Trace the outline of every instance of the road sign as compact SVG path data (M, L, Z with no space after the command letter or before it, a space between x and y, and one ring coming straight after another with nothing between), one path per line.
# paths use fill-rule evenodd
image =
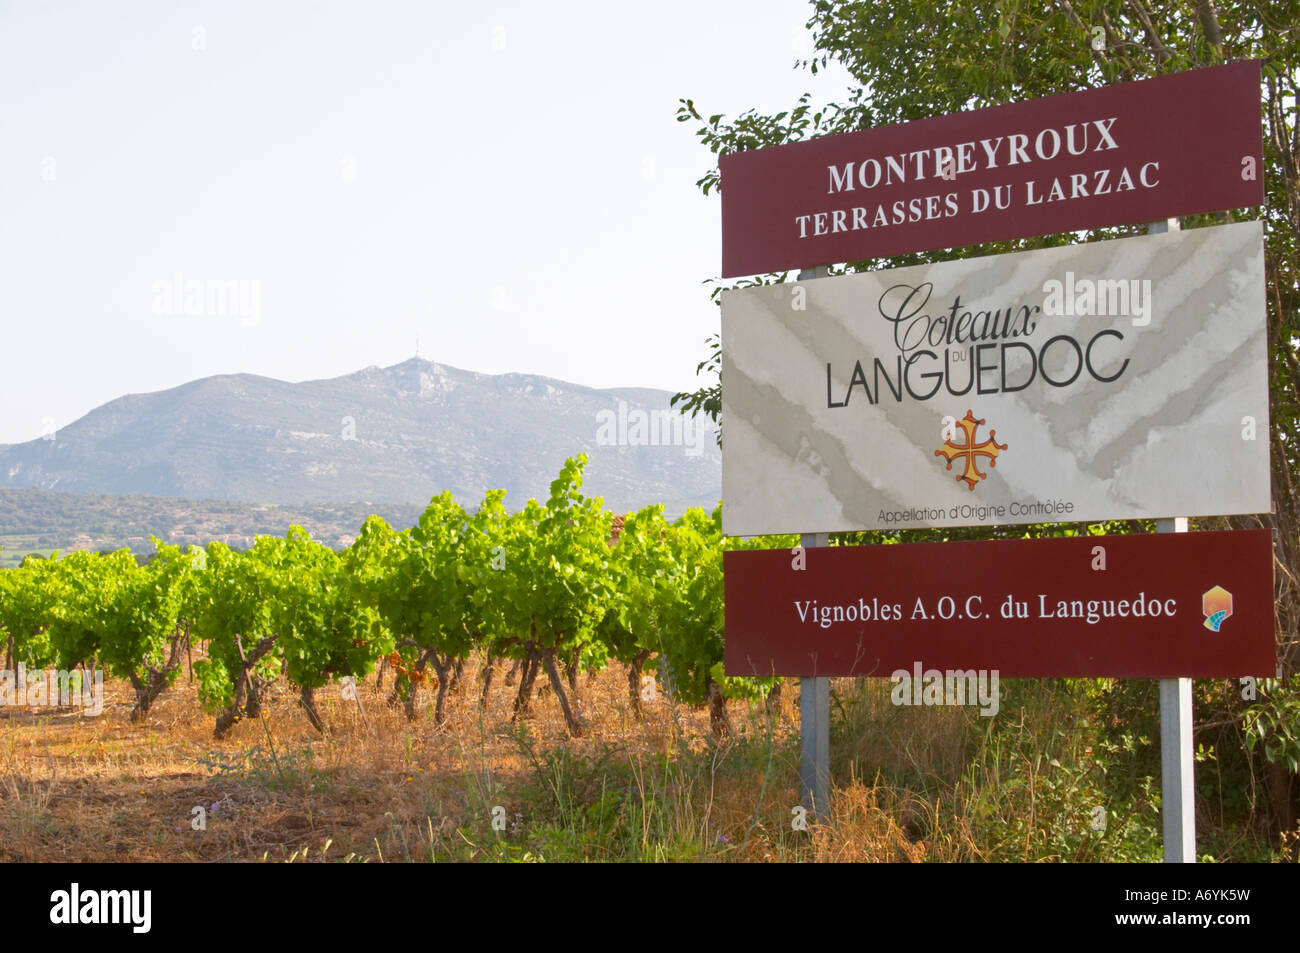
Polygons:
M724 278L993 241L1132 223L1263 204L1259 62L1254 60L723 156L720 160Z
M1259 513L1271 510L1263 246L1260 222L1245 223L724 292L722 306L723 528L727 536Z
M1002 677L1204 677L1273 676L1275 668L1272 543L1268 530L906 544L783 550L740 550L725 552L725 672L732 676L890 676L898 671L995 670Z

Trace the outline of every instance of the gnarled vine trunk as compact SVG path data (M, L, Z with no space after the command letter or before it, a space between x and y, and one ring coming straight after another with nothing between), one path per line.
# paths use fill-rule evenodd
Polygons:
M315 704L315 689L300 686L300 703L313 727L320 733L324 733L325 723Z
M178 670L181 663L181 648L183 644L188 646L188 626L183 629L178 623L169 644L169 651L167 660L160 668L145 662L143 675L133 670L129 674L129 679L136 694L136 703L130 715L130 721L135 722L147 715L152 704L170 684L172 674ZM93 662L90 672L93 680Z
M635 717L640 721L643 717L643 713L641 693L641 682L644 664L651 654L649 650L642 650L635 655L627 667L627 672L630 707Z
M540 668L540 662L537 650L530 644L525 657L522 662L519 686L515 699L512 720L530 713L531 701L535 680Z
M565 685L560 673L555 650L547 650L542 653L542 661L560 705L565 719L567 729L572 736L579 737L583 735L585 726L576 713L565 690Z
M256 664L274 647L276 636L269 636L260 640L250 654L246 654L240 636L235 636L235 643L242 660L241 669L233 678L234 696L233 704L217 716L214 732L214 736L219 739L227 734L241 713L246 717L257 718L261 716L261 704L260 693L267 687L265 680L249 676Z
M730 735L730 727L725 705L725 698L722 693L720 685L711 679L708 685L708 705L710 717L710 725L712 733L715 738L721 738Z

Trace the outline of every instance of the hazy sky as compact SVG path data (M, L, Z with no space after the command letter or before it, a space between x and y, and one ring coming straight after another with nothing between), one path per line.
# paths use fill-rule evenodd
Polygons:
M658 0L654 3L232 2L54 2L0 3L0 310L6 331L0 355L0 443L32 439L121 394L154 391L215 373L248 372L290 380L322 378L408 359L419 341L421 356L474 371L538 373L593 386L694 387L704 340L719 324L704 281L720 273L719 201L694 187L712 158L674 113L680 96L711 112L785 109L805 90L832 99L844 89L844 76L793 70L795 57L810 53L806 0ZM218 298L203 298L197 315L158 291L238 281L240 314L213 314Z

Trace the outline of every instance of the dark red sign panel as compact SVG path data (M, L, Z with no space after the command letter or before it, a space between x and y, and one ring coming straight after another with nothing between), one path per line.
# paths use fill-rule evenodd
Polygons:
M1207 677L1272 676L1275 672L1272 542L1269 530L885 545L782 550L729 551L725 553L725 673L731 675L828 676L889 676L897 670L996 670L1001 677Z
M1263 183L1259 63L1255 60L724 156L721 161L724 278L1016 238L1146 221L1263 204Z

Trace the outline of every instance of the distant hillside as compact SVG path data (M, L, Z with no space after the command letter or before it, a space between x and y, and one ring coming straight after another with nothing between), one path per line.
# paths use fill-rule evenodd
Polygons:
M477 374L416 358L388 368L371 367L339 378L293 383L245 374L208 377L166 391L122 397L100 407L46 439L0 446L0 487L302 506L323 503L420 504L447 488L465 506L476 506L486 489L505 488L507 506L515 510L531 496L544 499L565 458L583 451L589 455L584 494L604 497L607 508L620 513L659 501L673 514L695 504L712 509L720 495L720 455L713 435L677 418L677 430L645 425L644 411L668 411L670 392L647 389L594 389L538 376Z
M291 525L302 525L317 539L337 549L349 544L368 515L377 513L398 529L414 525L424 505L410 504L319 504L294 507L222 501L191 501L157 497L91 495L55 492L33 489L0 491L0 568L15 565L28 553L83 549L94 550L128 548L141 555L153 552L152 536L177 545L204 544L215 539L241 549L251 545L257 534L282 536Z

